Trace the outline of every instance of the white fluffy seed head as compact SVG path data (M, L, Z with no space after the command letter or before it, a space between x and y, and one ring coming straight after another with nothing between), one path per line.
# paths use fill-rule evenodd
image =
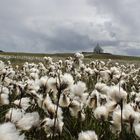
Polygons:
M0 71L2 71L3 70L5 66L4 62L0 60Z
M43 58L46 63L48 64L52 64L53 62L51 57L45 57Z
M7 113L5 117L7 118L5 119L9 119L11 122L15 123L19 121L23 116L25 112L26 111L20 110L22 109L11 108Z
M39 81L39 85L42 86L42 85L45 86L47 82L48 78L47 76L44 76L40 78Z
M98 138L95 132L96 131L83 131L85 132L81 131L83 132L79 133L78 138L78 140L98 140Z
M122 89L121 87L117 86L113 86L109 88L111 89L108 91L108 95L110 98L111 99L117 102L118 104L122 99L123 101L126 100L127 96L127 92Z
M7 87L1 86L0 89L0 104L3 105L9 104L9 89Z
M71 115L75 117L77 117L78 113L81 109L81 103L76 100L73 100L69 107Z
M84 82L80 81L77 82L77 83L72 86L71 87L71 93L76 96L82 96L82 95L86 90L86 84Z
M68 87L72 86L74 82L73 78L71 74L66 73L62 76L61 81L61 83L64 84L68 85L66 86Z
M107 93L109 89L109 88L106 84L102 83L98 83L95 85L95 89L99 92L104 93L102 94L107 94Z
M17 127L21 129L22 130L28 130L32 128L33 126L37 126L39 123L39 116L38 112L33 112L31 113L26 113L17 123Z
M96 108L94 112L95 118L98 119L103 120L107 120L108 116L108 111L106 107L104 106L100 106Z
M67 95L63 94L61 94L59 102L59 105L62 107L68 107L70 103L70 99Z
M108 111L109 112L113 112L114 110L117 106L116 102L114 101L108 101L105 105Z
M46 118L42 121L41 125L49 135L49 132L51 136L52 134L52 128L54 127L54 123L55 119ZM57 134L57 132L62 133L63 126L64 124L62 120L57 119L56 122L55 126L56 132Z
M137 125L134 125L135 134L140 138L140 124L135 124Z
M56 88L57 82L58 80L55 78L52 77L47 80L47 85L46 85L48 89L48 91L52 89L54 92L57 92L57 86Z
M121 110L120 109L116 109L113 113L112 118L114 126L115 125L121 125ZM122 115L122 117L123 117L123 116Z
M78 52L76 54L75 52L75 57L79 59L83 59L84 57L84 55Z
M0 94L0 103L1 105L5 105L9 104L9 98L8 94Z
M20 134L16 129L15 125L9 122L7 123L1 124L0 127L0 140L24 140L24 135L20 135Z
M135 112L133 108L131 108L133 107L129 105L131 104L126 104L125 106L124 104L123 110L123 114L124 120L129 121L130 117L132 119L133 118L134 120L135 116Z
M21 98L21 100L16 100L15 99L14 104L21 107L25 110L30 106L30 99L27 97L23 97L25 98Z

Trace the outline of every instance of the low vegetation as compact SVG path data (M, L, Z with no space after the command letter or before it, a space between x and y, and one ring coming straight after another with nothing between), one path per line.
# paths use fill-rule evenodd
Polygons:
M86 55L85 59L83 54L79 53L73 54L45 55L47 54L31 54L1 53L0 55L2 59L0 62L0 140L139 140L140 138L140 68L138 64L139 57L128 57L108 55L109 56L99 55ZM122 58L127 59L124 64ZM120 59L116 63L116 57Z

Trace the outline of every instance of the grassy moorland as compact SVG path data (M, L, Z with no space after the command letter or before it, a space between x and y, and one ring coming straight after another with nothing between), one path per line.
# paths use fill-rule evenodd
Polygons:
M140 65L128 65L131 64L139 64L140 57L121 56L106 54L85 54L85 60L83 55L79 53L73 54L39 54L17 53L0 53L0 59L5 61L5 63L0 62L0 140L140 140L140 71ZM54 59L49 58L43 59L44 56L50 56ZM62 60L70 56L74 59ZM34 63L28 63L22 64L26 61ZM13 64L8 63L9 59ZM14 67L18 64L21 67ZM96 59L101 60L105 61L96 61ZM121 66L120 62L125 64ZM112 59L112 61L108 61L108 59ZM93 62L88 62L93 60Z
M18 65L22 64L27 61L31 62L35 62L36 63L42 61L43 61L43 57L47 56L48 58L48 56L52 57L54 61L61 59L64 59L68 57L73 57L74 55L74 53L57 53L51 54L47 53L49 54L41 53L27 53L11 52L1 52L0 55L0 60L6 61L9 60L15 65L18 64ZM138 64L139 66L140 58L140 57L136 56L125 56L121 55L105 54L90 54L92 53L88 54L89 53L85 54L84 53L85 59L85 61L89 62L89 61L97 59L107 61L108 59L112 59L114 61L125 63L125 62L130 63Z

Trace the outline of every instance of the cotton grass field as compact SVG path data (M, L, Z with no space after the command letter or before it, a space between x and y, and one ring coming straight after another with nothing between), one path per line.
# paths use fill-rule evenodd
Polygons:
M44 54L0 53L0 58L0 133L0 140L139 140L140 138L140 61L140 57L133 57L109 55L84 55L80 53L72 54L52 54L48 55Z

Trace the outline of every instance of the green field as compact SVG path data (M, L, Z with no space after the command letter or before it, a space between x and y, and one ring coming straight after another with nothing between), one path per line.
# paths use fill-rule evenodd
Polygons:
M39 53L26 53L10 52L1 52L0 55L0 60L4 61L5 63L8 60L10 60L12 64L17 65L17 64L20 65L27 61L30 62L34 62L36 63L41 62L43 61L43 57L48 56L52 57L54 61L56 61L60 59L64 60L66 58L71 56L72 58L74 55L74 53L59 53L49 54L41 53L43 54ZM84 54L85 58L84 61L88 62L94 60L99 59L97 60L101 60L108 61L106 60L111 59L116 62L116 61L118 62L125 63L125 62L129 63L133 63L139 65L140 59L140 57L132 56L115 55L109 54L95 54L88 53Z

